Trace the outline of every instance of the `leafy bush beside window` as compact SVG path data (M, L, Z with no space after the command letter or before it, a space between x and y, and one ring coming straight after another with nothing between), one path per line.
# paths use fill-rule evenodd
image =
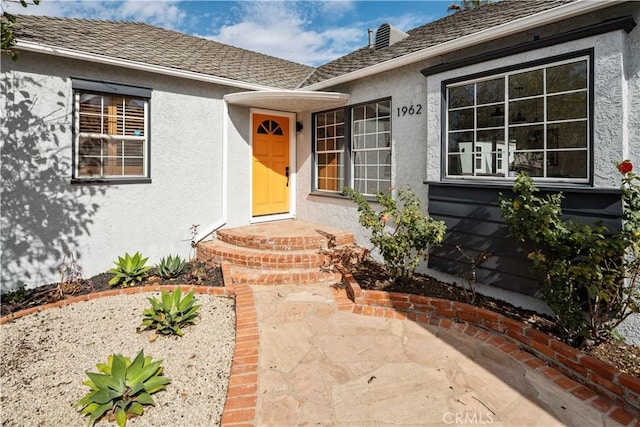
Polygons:
M371 242L382 254L386 270L395 279L412 277L421 260L426 260L428 256L428 251L431 245L441 245L446 231L446 224L442 221L436 221L424 213L419 199L410 191L399 190L397 200L391 196L380 193L376 196L378 202L384 209L380 212L374 211L367 200L359 192L347 187L343 192L357 204L360 217L360 224L371 232Z
M618 167L622 174L623 228L619 233L612 233L600 223L593 226L560 219L562 215L561 202L563 197L561 193L539 197L530 177L523 172L519 174L514 185L515 199L510 199L500 195L500 209L511 232L521 242L530 242L536 247L528 256L542 279L542 288L545 299L556 315L560 325L564 329L566 341L574 342L587 339L600 340L610 335L613 329L632 313L640 313L640 177L634 174L630 162L623 162Z

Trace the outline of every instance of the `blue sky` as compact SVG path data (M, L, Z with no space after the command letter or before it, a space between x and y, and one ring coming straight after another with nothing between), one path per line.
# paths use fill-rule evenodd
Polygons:
M310 65L319 65L367 45L367 28L377 29L380 24L387 23L406 31L447 15L447 7L452 1L352 1L348 0L302 1L210 1L145 0L111 1L81 0L42 0L39 6L30 6L25 9L11 0L2 0L3 8L13 13L24 13L53 16L99 19L139 21Z

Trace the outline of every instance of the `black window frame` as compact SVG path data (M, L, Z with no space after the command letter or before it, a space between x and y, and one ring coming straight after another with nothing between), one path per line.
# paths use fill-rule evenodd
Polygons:
M514 178L505 177L465 176L455 176L447 175L448 167L448 119L447 88L451 85L467 81L473 81L486 78L538 67L542 68L558 63L584 57L588 58L587 95L588 104L587 109L588 116L586 121L588 128L586 135L588 139L586 147L587 151L587 177L583 179L571 178L563 179L553 178L533 177L534 181L549 186L593 186L594 172L594 143L595 75L595 48L589 48L568 53L491 69L479 72L444 80L441 83L441 143L440 182L466 182L470 183L487 182L498 184L512 185Z
M342 111L344 116L344 137L345 143L343 172L344 170L344 183L343 188L348 187L355 188L354 183L354 155L353 148L354 144L353 137L353 109L372 104L376 104L389 101L389 131L390 173L389 184L390 188L389 193L392 193L393 173L393 122L392 118L393 104L392 97L388 96L354 104L347 105L343 107L320 111L312 113L312 151L311 193L315 195L319 195L331 197L343 197L342 189L335 191L321 189L317 188L317 163L316 159L317 149L317 116L336 111ZM373 199L375 194L364 193L366 198Z
M83 78L71 77L72 85L72 163L71 161L72 171L71 183L76 185L99 184L144 184L151 183L151 149L152 145L151 136L151 107L152 89L147 87L129 85L125 84L98 80L91 80ZM78 121L79 113L76 98L76 93L88 93L103 96L121 96L141 99L146 103L145 121L146 129L143 168L146 172L143 176L120 176L88 177L78 176L78 161L79 125Z

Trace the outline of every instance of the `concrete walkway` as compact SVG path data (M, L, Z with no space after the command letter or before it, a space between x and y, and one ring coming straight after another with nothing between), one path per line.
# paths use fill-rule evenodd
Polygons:
M620 425L587 402L573 395L545 376L543 371L532 369L491 345L450 329L421 325L411 321L358 315L339 310L334 290L325 284L299 286L252 286L259 337L255 415L255 426L438 426L442 425L541 426L569 425L576 426Z

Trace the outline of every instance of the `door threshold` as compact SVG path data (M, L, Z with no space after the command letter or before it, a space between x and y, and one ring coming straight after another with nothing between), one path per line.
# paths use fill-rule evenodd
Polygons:
M251 224L258 223L273 221L288 219L295 219L295 215L291 213L282 213L284 214L264 215L265 216L252 217L250 221Z

